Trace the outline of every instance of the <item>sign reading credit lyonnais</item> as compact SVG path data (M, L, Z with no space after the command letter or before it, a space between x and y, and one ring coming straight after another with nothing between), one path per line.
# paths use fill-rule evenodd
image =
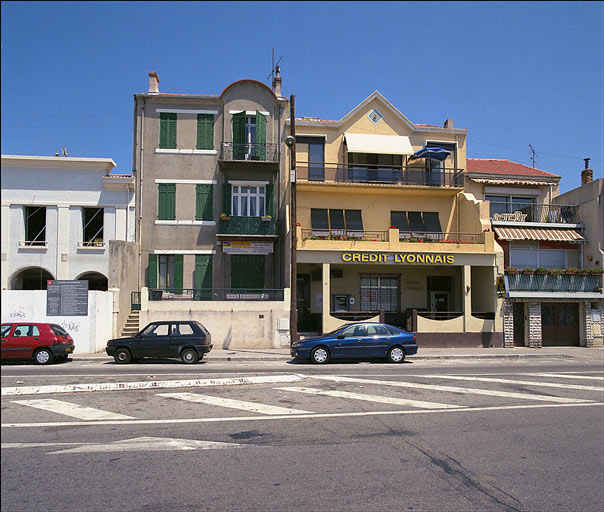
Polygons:
M414 264L455 264L455 259L454 255L429 254L419 253L395 253L391 254L381 253L342 253L342 260L345 262L373 263L391 263Z

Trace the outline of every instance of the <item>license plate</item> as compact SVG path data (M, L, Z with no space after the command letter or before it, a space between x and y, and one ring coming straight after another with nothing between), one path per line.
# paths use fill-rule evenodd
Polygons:
M66 352L71 352L72 350L72 348L66 348Z

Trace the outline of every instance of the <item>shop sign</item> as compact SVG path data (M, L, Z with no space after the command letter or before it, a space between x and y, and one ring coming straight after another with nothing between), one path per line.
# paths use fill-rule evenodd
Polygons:
M382 253L343 253L341 257L343 262L362 263L391 263L414 264L455 264L455 255L450 255L419 253L396 253L392 254Z
M224 253L237 254L269 254L273 253L273 242L247 241L223 241L222 244Z
M505 281L504 276L498 276L497 279L497 296L500 297L505 297L506 295Z

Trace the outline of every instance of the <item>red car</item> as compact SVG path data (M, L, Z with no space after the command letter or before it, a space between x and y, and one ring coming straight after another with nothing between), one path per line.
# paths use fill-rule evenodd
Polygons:
M74 340L60 325L45 323L1 323L1 359L34 359L35 363L41 365L48 364L53 361L62 362L67 359L68 355L74 351Z

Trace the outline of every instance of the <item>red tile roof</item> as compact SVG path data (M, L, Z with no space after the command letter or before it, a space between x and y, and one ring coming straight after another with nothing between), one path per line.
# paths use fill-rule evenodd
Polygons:
M530 176L548 178L560 178L560 176L555 174L544 171L504 159L489 159L467 158L467 173L490 174L508 176Z

